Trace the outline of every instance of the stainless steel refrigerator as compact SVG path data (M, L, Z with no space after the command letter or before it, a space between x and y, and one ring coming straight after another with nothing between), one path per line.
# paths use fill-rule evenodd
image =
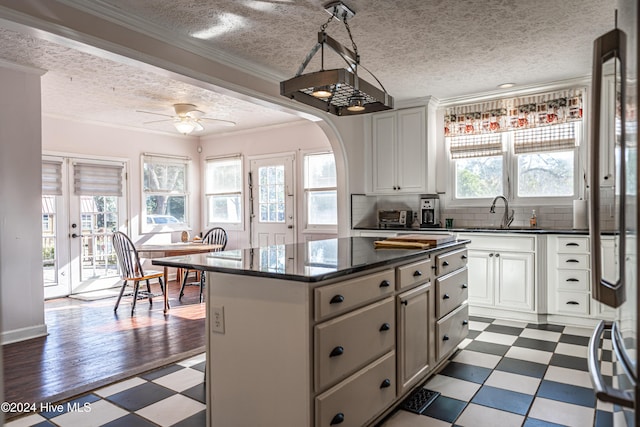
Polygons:
M638 222L638 199L637 118L638 86L637 82L638 60L638 0L616 0L617 14L612 30L595 40L591 96L591 112L589 126L590 239L592 259L592 296L598 302L615 308L615 321L600 321L589 342L589 369L598 400L614 403L613 421L615 426L640 426L637 354L638 350L638 252L637 226ZM600 348L603 336L612 341L613 376L603 375L601 370L604 351ZM603 265L602 249L601 235L614 236L615 248L614 265Z

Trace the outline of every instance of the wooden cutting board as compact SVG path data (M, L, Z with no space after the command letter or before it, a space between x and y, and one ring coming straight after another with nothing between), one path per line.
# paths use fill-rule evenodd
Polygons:
M373 245L377 248L390 248L411 249L426 249L434 245L427 243L413 242L393 241L385 240L383 241L375 241Z
M390 237L384 240L374 242L375 247L418 249L425 249L455 240L454 236L449 234L443 235L412 234L394 237Z
M410 234L406 235L402 235L394 237L390 237L386 239L387 241L410 242L415 242L428 244L436 246L445 243L450 242L455 240L453 234Z

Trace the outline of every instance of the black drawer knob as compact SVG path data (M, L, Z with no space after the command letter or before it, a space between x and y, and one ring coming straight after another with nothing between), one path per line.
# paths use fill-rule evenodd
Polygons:
M461 285L462 289L467 289L468 287L468 286L466 283Z
M574 242L570 242L566 244L567 247L572 246L579 246L579 244Z
M567 262L565 263L579 263L579 261L575 259L569 259L565 261Z
M448 294L444 294L443 297L443 299L447 300L445 299L450 299L450 296Z
M344 352L344 348L341 346L336 346L331 352L329 356L330 357L336 357L342 355Z
M468 320L463 320L462 323L464 325L468 325Z
M408 304L408 300L402 300L399 302L403 305L407 306Z
M388 280L384 280L380 283L379 287L381 288L388 287L390 286L390 282Z
M444 335L443 337L443 341L447 341L449 340L449 336L448 335Z
M343 413L337 413L332 419L330 423L330 425L335 425L340 424L345 421L345 417Z
M442 266L444 267L449 266L449 263L447 261L443 261Z
M390 387L391 386L391 382L390 379L384 379L380 386L381 389Z
M566 279L566 282L579 282L579 279L573 278L570 278Z
M566 304L569 305L579 305L579 302L575 301L567 301Z
M466 254L465 256L464 253L461 257L461 259L466 260L468 258Z
M330 301L330 304L337 304L342 303L345 299L343 295L337 294L339 295L335 295Z
M390 328L390 324L388 323L383 323L380 328L379 331L388 331Z
M415 271L414 271L413 275L414 277L418 277L422 276L422 275L421 271L417 270Z

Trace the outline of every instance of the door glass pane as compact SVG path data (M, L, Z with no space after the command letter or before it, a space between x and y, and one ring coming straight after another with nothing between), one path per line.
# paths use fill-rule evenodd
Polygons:
M118 196L81 196L81 223L81 281L92 278L112 276L117 276L117 265L116 256L111 245L110 235L117 230L118 204Z
M285 196L284 165L277 166L268 166L260 167L258 172L259 178L259 210L260 214L259 218L260 222L285 223Z
M56 228L55 196L42 196L42 254L43 272L44 286L52 286L57 284L58 270L56 255L56 236L55 232Z

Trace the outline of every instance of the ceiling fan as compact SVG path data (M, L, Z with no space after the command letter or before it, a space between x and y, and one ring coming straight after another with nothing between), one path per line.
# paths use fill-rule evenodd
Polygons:
M187 135L195 131L200 131L204 130L203 121L210 121L223 126L234 126L237 124L232 121L218 119L203 117L205 113L197 109L196 105L181 103L172 105L175 111L175 116L147 111L137 110L138 112L163 116L170 119L166 119L147 122L142 123L147 124L169 121L173 122L176 129L182 134Z

